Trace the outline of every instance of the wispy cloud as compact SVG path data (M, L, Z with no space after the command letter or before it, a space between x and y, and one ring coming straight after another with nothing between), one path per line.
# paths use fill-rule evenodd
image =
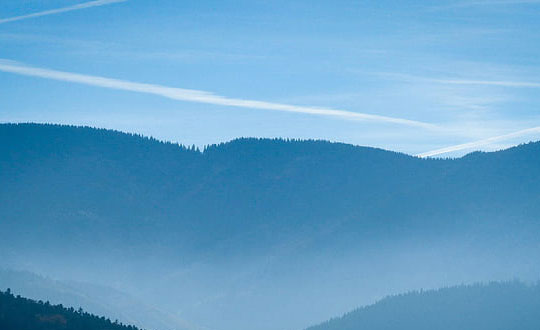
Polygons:
M56 14L83 9L100 6L127 1L128 0L96 0L75 5L61 8L54 9L23 15L12 17L0 19L0 24L12 22L27 19L43 16L51 15Z
M458 85L472 85L491 86L495 86L517 88L540 88L540 83L536 82L520 81L491 80L478 80L456 79L430 79L430 81L437 83L443 84Z
M416 82L433 83L451 85L468 85L489 86L493 86L515 88L540 88L540 82L528 81L504 80L467 79L447 78L434 78L411 75L407 74L383 72L381 73L377 73L377 75L391 79L412 82Z
M358 120L396 124L427 129L440 130L437 126L433 124L407 119L392 117L327 108L295 105L225 97L204 91L171 87L153 84L140 83L122 80L53 70L28 66L12 61L0 59L0 71L23 75L82 84L112 89L156 95L176 100L244 108L279 111L336 117L349 120Z
M497 142L506 140L527 135L535 134L540 133L540 126L522 130L507 134L488 138L472 142L461 144L456 145L434 150L415 155L422 158L430 157L447 153L470 149L476 148L492 144Z

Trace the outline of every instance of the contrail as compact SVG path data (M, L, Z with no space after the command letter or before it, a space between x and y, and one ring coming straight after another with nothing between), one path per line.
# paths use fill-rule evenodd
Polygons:
M416 155L418 157L424 158L447 153L457 151L488 145L495 142L530 134L535 133L540 133L540 126L539 126L503 135L488 138L472 142L456 145L434 150Z
M95 76L66 72L27 66L11 61L0 59L0 71L8 72L23 75L76 83L95 86L112 89L136 92L156 95L176 100L202 103L225 106L266 110L270 110L336 117L351 120L360 120L390 123L426 129L439 130L440 128L433 124L413 120L369 114L326 108L303 106L244 99L232 98L217 95L210 92L195 90L178 88L152 84L141 83Z
M97 1L92 1L71 6L49 10L34 13L30 14L1 19L0 20L0 24L16 21L32 18L49 15L57 14L65 12L83 9L93 7L106 5L114 3L124 2L128 0L95 0Z
M442 84L451 85L469 85L492 86L515 88L530 88L535 89L540 88L540 82L530 81L502 80L491 80L469 79L436 78L425 77L406 74L392 73L382 72L377 75L392 79L410 82L421 82Z
M540 83L534 82L509 81L484 80L475 80L453 79L429 79L432 81L438 83L444 84L465 85L473 85L496 86L507 87L524 88L540 88Z

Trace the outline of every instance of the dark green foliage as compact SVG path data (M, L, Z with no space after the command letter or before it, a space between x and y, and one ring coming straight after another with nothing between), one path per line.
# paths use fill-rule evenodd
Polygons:
M38 302L18 296L14 296L9 290L5 292L0 292L0 329L5 330L138 330L138 328L111 321L103 317L99 317L85 312L81 309L67 308L60 305L52 305L47 302L38 301Z
M373 305L361 308L343 316L310 328L309 330L455 330L508 330L512 329L527 330L535 330L540 329L540 285L530 286L517 282L509 283L492 283L488 285L461 286L430 291L414 292L386 298Z

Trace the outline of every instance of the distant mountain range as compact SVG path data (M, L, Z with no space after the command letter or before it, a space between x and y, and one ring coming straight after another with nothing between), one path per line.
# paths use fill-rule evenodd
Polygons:
M387 297L376 303L356 310L307 329L308 330L358 330L362 329L383 330L505 330L509 329L534 330L540 328L540 318L537 313L540 308L540 285L528 285L514 281L515 282L480 284L409 293ZM134 326L124 325L120 322L93 315L72 306L33 300L13 295L11 288L6 291L0 291L0 329L8 330L138 330Z
M402 235L406 232L447 233L464 227L510 225L538 227L537 216L540 212L540 143L532 143L496 153L474 153L456 160L427 160L377 149L320 141L295 141L256 139L242 139L206 148L203 152L130 134L90 128L30 124L0 125L0 187L2 231L7 233L9 244L24 247L30 241L47 243L47 247L84 247L97 242L111 253L125 253L121 247L127 245L138 251L176 251L180 248L194 250L217 246L249 232L250 239L242 241L236 249L252 249L273 244L288 233L307 228L317 230L332 223L334 233L362 235L368 230L383 235Z
M458 159L423 159L383 150L331 142L244 138L199 150L136 135L94 128L35 124L1 124L0 129L0 257L4 267L27 269L53 277L105 284L127 292L178 317L212 329L226 330L302 328L390 294L418 288L434 288L446 285L513 278L536 279L540 271L538 237L540 233L540 143L531 143L494 153L473 153Z
M361 308L316 326L308 328L308 330L359 330L363 329L378 330L504 330L512 329L529 330L540 329L540 285L527 285L517 282L508 283L493 283L485 285L461 286L421 292L414 292L385 298L375 304Z

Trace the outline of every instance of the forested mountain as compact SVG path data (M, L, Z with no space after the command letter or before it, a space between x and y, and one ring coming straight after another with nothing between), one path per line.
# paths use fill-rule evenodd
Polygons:
M121 292L110 287L72 281L60 281L47 278L25 271L15 271L0 268L0 291L9 289L29 299L47 301L53 304L60 304L79 307L90 313L99 315L147 329L158 330L178 330L187 329L192 330L198 328L169 314L147 305L128 294Z
M56 278L101 283L127 292L180 318L217 330L302 328L395 292L463 283L520 278L536 280L540 271L538 238L540 228L540 143L531 143L495 153L474 153L458 159L423 159L384 150L328 142L246 138L208 147L201 151L136 135L94 128L33 124L4 124L0 126L0 256L4 267L27 269Z
M535 216L540 210L540 143L534 143L495 153L475 153L457 160L424 160L388 151L320 141L298 141L243 139L208 147L203 152L138 136L88 128L28 124L26 125L0 125L0 188L2 228L13 240L23 246L36 239L64 248L65 244L84 246L98 242L101 246L114 249L121 243L137 250L191 248L207 247L249 232L253 241L243 241L241 248L252 248L274 242L276 238L301 228L313 228L331 221L337 231L359 234L368 230L378 232L429 231L452 230L462 225L483 225L488 217L490 224L517 221L520 226L537 225Z
M316 326L308 328L308 330L359 330L363 329L378 330L504 330L512 329L529 330L540 329L540 318L538 314L540 307L540 285L530 286L517 282L493 283L485 285L461 286L421 292L414 292L388 297L372 305L361 308Z
M135 327L130 325L124 325L116 321L112 321L103 317L99 317L85 312L81 309L76 310L72 307L67 308L60 305L52 305L48 302L30 300L19 296L14 296L9 290L5 292L0 291L0 329L5 330L139 330Z

